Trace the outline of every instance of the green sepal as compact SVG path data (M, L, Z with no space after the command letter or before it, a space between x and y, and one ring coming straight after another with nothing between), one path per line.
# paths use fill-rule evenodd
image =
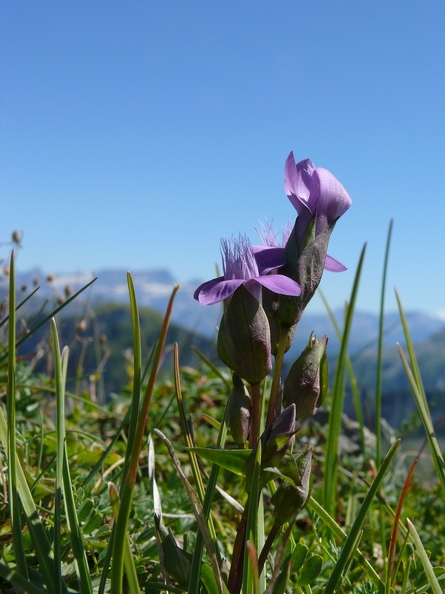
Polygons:
M221 320L218 336L217 349L220 359L238 376L251 384L259 383L270 373L272 366L270 344L270 331L267 316L262 306L258 301L242 284L233 294Z
M301 293L299 297L280 296L279 304L278 319L284 327L289 328L299 321L305 308L314 295L323 275L329 239L336 222L330 224L310 242L306 244L306 233L303 237L303 241L298 239L298 219L286 245L284 255L287 261L286 265L280 269L281 273L295 280L301 286ZM312 218L309 225L315 224ZM311 231L308 236L312 237Z

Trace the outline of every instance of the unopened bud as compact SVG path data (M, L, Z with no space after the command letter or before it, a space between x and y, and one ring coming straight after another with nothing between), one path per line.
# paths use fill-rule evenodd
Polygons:
M261 437L263 448L263 454L262 463L266 466L276 466L283 457L287 451L291 440L296 432L295 428L296 412L295 405L292 404L286 408L282 412L269 428L268 427Z
M261 468L264 469L277 466L283 458L288 450L292 439L295 433L295 405L293 404L285 409L273 423L267 427L260 438L262 451L261 462ZM247 462L247 486L249 490L250 481L249 477L252 475L256 458L258 445L252 451ZM264 480L264 485L269 480L266 473Z
M309 496L311 467L312 463L312 451L309 449L298 457L294 462L294 466L290 477L291 481L283 480L277 490L272 497L271 501L275 508L274 512L276 520L280 525L295 520L297 514L305 505ZM289 469L289 464L286 468Z
M293 403L296 405L296 419L300 420L309 416L313 415L324 400L326 396L328 384L328 364L326 352L328 339L326 335L318 342L315 335L311 335L308 344L299 357L292 366L284 384L283 395L283 402L284 406L288 406Z

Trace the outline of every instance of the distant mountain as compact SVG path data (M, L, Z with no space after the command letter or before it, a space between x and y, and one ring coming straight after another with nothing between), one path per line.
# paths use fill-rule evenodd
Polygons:
M128 304L127 272L123 269L105 269L95 273L69 273L57 274L48 282L48 275L38 268L24 273L18 273L16 281L17 287L23 287L24 295L36 286L40 287L38 293L42 298L63 297L66 292L70 293L78 290L95 277L98 277L90 288L78 298L83 302L88 298L93 306L99 303L111 303ZM191 331L209 337L216 336L216 331L221 315L221 306L204 306L195 301L192 294L202 280L192 279L181 284L175 299L172 318L174 322ZM176 281L169 271L162 269L157 270L133 271L131 273L139 305L163 313ZM309 310L300 321L296 334L294 350L301 351L312 331L321 336L326 333L329 337L329 350L335 353L338 349L338 343L333 326L327 313L313 313ZM355 311L350 341L350 353L354 354L376 341L378 334L378 316L374 313ZM444 321L421 312L406 312L413 342L425 341L445 327ZM403 341L403 333L397 312L389 312L385 317L385 346ZM342 328L343 311L335 311L335 317ZM5 281L0 286L0 292L7 290Z
M110 350L117 359L108 367L106 380L109 388L116 389L122 384L122 378L114 377L113 369L119 369L118 360L131 343L131 328L126 270L110 269L93 274L60 274L50 278L39 269L17 274L16 284L24 299L35 286L41 287L30 302L40 299L62 300L85 285L97 275L97 280L64 310L64 337L69 336L87 304L93 305L97 317L100 333L106 334ZM196 279L182 284L176 296L172 318L172 339L181 343L181 364L189 364L186 345L194 344L210 356L215 356L216 329L221 315L221 306L202 306L193 299L193 292L201 281ZM438 411L445 405L445 322L421 312L405 312L428 397L439 403ZM415 411L415 406L396 346L396 342L405 343L398 312L390 312L385 315L383 386L383 416L394 425L407 418ZM349 350L366 414L371 418L374 408L378 323L378 314L355 311L349 345ZM141 313L151 332L145 336L151 338L154 326L160 325L169 298L176 281L168 270L132 271L132 276ZM305 346L311 333L315 332L318 337L327 334L329 338L328 351L331 371L335 368L335 359L340 345L328 313L312 313L308 310L299 323L294 342L286 358L286 365L290 366ZM4 276L0 281L0 300L7 290L7 280ZM335 316L341 329L344 312L336 311ZM346 411L353 413L352 401L346 398ZM92 369L84 369L85 373L91 373ZM146 309L153 310L154 317Z
M63 298L66 293L76 292L97 276L97 280L78 299L83 302L88 299L93 306L99 303L114 303L125 304L129 303L127 279L127 271L123 269L105 269L95 273L66 273L49 275L38 268L22 273L16 272L16 286L23 289L24 296L39 285L37 295L41 298ZM205 307L196 302L193 298L193 292L202 281L198 279L182 283L176 296L172 317L173 321L190 330L206 336L211 336L215 334L215 329L221 309L217 307ZM162 269L145 271L131 271L139 306L153 309L164 314L169 299L176 281L169 271ZM0 278L0 297L7 292L7 278Z

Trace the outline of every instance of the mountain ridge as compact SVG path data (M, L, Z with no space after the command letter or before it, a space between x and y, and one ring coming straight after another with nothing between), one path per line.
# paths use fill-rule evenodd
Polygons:
M132 271L131 274L139 305L163 313L175 284L179 284L180 288L175 297L172 320L189 330L208 337L215 336L221 313L221 306L204 306L196 302L193 297L194 290L202 282L199 278L178 283L170 271L161 268L157 269ZM25 293L36 286L40 287L37 294L44 298L66 295L78 290L97 276L96 282L79 298L83 300L88 299L92 305L106 302L128 304L127 270L120 268L107 268L94 272L83 273L79 272L50 275L38 267L27 271L16 273L16 284ZM350 352L353 353L374 340L378 334L378 314L367 311L355 310L350 341ZM338 343L333 326L327 313L310 311L310 305L297 328L297 343L306 342L311 332L321 335L328 333L332 349ZM435 334L445 328L445 321L421 311L410 311L406 313L413 342L421 342L430 338ZM403 342L403 335L398 312L386 312L385 317L385 343ZM333 313L340 324L344 314L341 310L337 310ZM0 286L0 290L5 290L7 284L3 282Z
M66 273L50 276L38 269L16 274L16 284L24 299L37 285L39 290L29 303L48 298L64 299L84 286L97 275L97 280L65 309L63 315L80 320L90 306L97 313L108 304L128 306L129 302L126 270L116 268L103 270L95 274ZM437 410L441 410L445 392L445 321L419 311L405 312L412 340L415 344L420 368L430 398L440 403ZM389 421L397 425L403 415L411 414L415 408L396 346L397 342L404 344L403 331L398 312L387 312L385 316L384 355L383 381L385 397L383 415ZM361 396L366 407L371 411L374 394L379 317L376 313L356 310L354 314L348 350L356 375L359 380ZM182 284L176 296L173 310L172 323L186 331L183 340L189 345L204 339L210 351L215 351L217 330L222 310L220 306L204 306L193 300L193 293L200 281L196 279ZM158 314L161 320L175 283L173 275L167 270L159 269L133 272L132 277L142 317L146 315L142 308L149 308ZM328 354L332 370L339 346L334 327L327 313L311 312L309 308L299 323L294 341L286 359L286 365L290 364L299 356L313 331L319 338L326 333L329 337ZM0 280L0 297L7 295L7 279L4 275ZM104 330L112 330L115 319L104 317ZM339 310L334 313L340 325L343 319L343 312ZM352 412L352 404L347 397L345 404L346 410ZM128 333L122 329L118 332ZM131 315L127 312L128 321ZM180 351L185 354L186 348Z

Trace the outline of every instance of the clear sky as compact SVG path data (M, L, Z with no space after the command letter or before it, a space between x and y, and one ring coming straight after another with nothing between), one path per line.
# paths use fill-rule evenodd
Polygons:
M353 205L336 226L328 252L350 268L346 273L325 275L322 286L333 307L349 298L354 272L363 243L368 243L358 306L375 311L378 307L385 244L390 218L395 219L388 282L388 309L396 309L392 287L397 286L405 307L435 314L445 310L444 249L445 188L440 179L445 167L445 4L442 0L304 1L227 0L218 3L205 0L98 0L46 1L0 0L1 87L0 242L7 241L15 228L25 234L17 265L22 271L38 265L48 272L83 272L116 266L131 270L169 268L179 281L211 278L219 258L219 238L245 233L256 242L255 226L267 218L279 227L295 214L283 191L283 165L291 149L297 160L308 158L336 175L352 197ZM8 247L2 246L0 256L7 257Z

